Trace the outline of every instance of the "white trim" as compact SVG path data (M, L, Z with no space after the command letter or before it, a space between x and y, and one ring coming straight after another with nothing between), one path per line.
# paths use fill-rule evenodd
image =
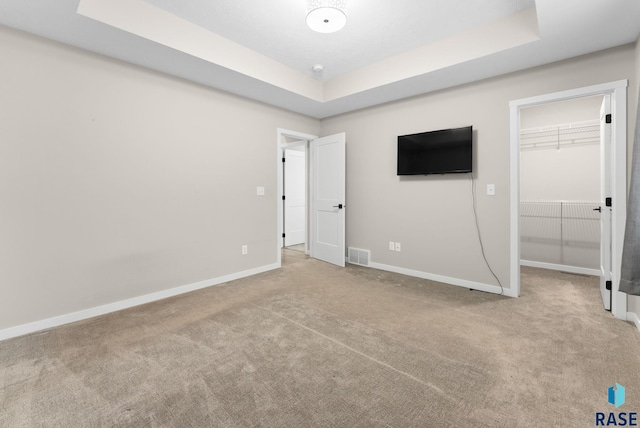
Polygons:
M626 89L628 85L628 80L619 80L616 81L579 88L551 93L527 98L510 101L510 107L518 106L519 107L530 107L545 104L551 102L561 101L592 96L595 96L614 93L615 90L624 89L626 94Z
M520 297L520 261L521 257L520 248L520 188L520 107L512 101L510 104L510 205L510 248L509 253L511 258L510 263L510 286L516 296ZM514 141L517 142L517 150L513 148Z
M626 317L627 321L634 323L638 330L640 330L640 318L637 313L631 312L627 312L627 316Z
M0 341L40 331L114 312L190 292L244 278L279 268L280 266L276 264L271 264L248 270L223 276L216 278L169 289L112 303L79 311L9 328L0 330Z
M456 286L497 294L502 294L509 297L517 297L511 289L504 289L504 293L499 286L487 284L434 274L395 266L388 265L372 262L370 262L368 267L390 272L392 272L414 277L425 279Z
M600 277L600 270L574 266L556 264L541 262L525 260L521 260L520 263L521 266L525 266L552 270L585 275L595 276Z
M307 145L306 153L308 158L309 154L308 145L308 141L318 138L316 135L302 133L281 128L277 128L276 151L277 179L277 199L276 197L277 211L276 265L281 268L282 235L283 231L283 208L282 204L283 188L283 168L282 163L283 149L290 146L295 146L303 144ZM287 143L283 140L288 137L299 140L293 143ZM309 246L308 239L305 239L305 253L308 254L310 250ZM307 168L307 174L309 175L309 168ZM309 229L307 226L307 236ZM301 141L307 141L302 144Z
M612 279L613 285L612 314L618 319L626 319L626 311L627 301L626 294L619 292L620 271L622 256L622 246L626 216L626 210L627 134L627 79L612 82L511 101L509 104L510 110L510 258L511 288L516 295L520 295L520 235L519 218L520 184L520 149L519 144L520 122L520 109L553 102L585 97L610 94L612 101L613 128L612 139L614 158L612 189L612 195L614 203L612 225Z

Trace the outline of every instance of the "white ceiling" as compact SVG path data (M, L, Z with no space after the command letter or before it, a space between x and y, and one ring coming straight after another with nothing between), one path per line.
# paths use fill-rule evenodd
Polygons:
M348 26L334 34L322 34L311 31L305 24L306 0L276 0L264 1L246 0L144 0L164 9L175 15L267 56L305 74L321 80L327 80L370 64L515 13L535 5L534 0L488 0L480 1L458 0L347 0ZM324 64L324 72L319 75L312 72L313 64Z
M342 31L331 34L314 33L305 26L306 4L305 0L21 0L1 0L0 5L0 23L15 28L301 113L320 118L548 63L635 41L640 31L640 0L437 0L347 0L348 23ZM311 69L314 64L323 64L324 72L315 74Z

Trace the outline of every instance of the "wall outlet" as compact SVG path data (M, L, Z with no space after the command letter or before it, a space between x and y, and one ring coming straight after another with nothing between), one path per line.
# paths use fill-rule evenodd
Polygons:
M495 194L495 184L487 184L487 195L492 196L496 195Z
M247 245L243 245L241 251L242 251L242 255L247 255L248 253L248 247Z
M258 186L256 190L256 194L259 196L264 196L265 194L265 188L261 186Z
M401 250L401 243L397 242L395 244L395 251L400 252Z
M389 243L389 250L391 251L395 251L395 243L391 241Z

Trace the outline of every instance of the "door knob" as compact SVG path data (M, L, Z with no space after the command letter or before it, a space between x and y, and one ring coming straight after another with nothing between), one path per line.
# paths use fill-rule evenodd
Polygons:
M337 205L332 207L336 208L341 209L343 208L343 204L339 204Z

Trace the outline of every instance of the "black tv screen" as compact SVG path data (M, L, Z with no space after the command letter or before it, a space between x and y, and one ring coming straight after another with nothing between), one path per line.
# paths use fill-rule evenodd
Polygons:
M408 135L398 136L397 163L397 175L422 175L472 172L472 126L434 131Z

